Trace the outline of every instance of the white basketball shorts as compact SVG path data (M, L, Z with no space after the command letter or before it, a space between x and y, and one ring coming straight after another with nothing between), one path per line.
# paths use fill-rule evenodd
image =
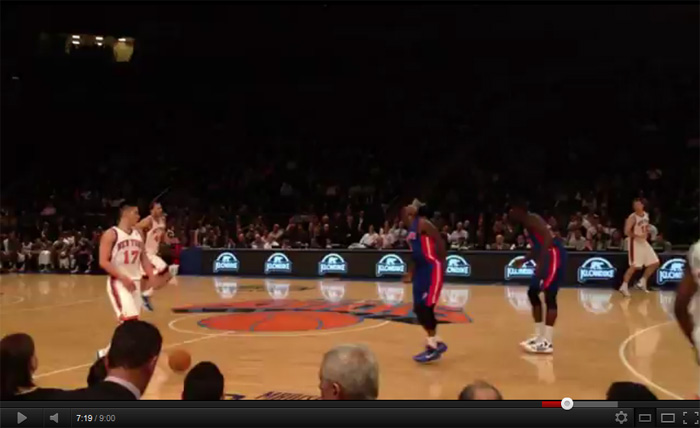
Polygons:
M110 277L107 281L107 292L117 317L120 321L124 321L132 319L136 319L140 316L142 305L142 301L140 280L134 280L136 286L133 291L129 291L120 280Z
M628 252L628 257L629 265L637 268L641 268L659 263L658 257L651 246L647 241L630 240Z

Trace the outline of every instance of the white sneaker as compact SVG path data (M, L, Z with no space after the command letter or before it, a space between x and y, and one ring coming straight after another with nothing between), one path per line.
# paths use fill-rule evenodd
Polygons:
M629 291L628 286L624 286L624 285L619 288L619 292L625 297L631 297L631 295Z
M526 349L529 353L544 354L553 354L553 344L545 340L542 340L529 347L526 347Z
M533 346L538 342L539 338L538 336L532 336L531 338L520 343L520 346L527 349L528 348Z
M646 283L647 282L642 279L635 284L635 287L645 292L645 293L649 293L649 291Z

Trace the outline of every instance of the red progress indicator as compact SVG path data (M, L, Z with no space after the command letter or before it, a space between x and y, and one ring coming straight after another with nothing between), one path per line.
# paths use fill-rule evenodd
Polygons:
M542 408L561 408L565 410L570 410L574 407L574 403L572 399L567 397L559 401L542 401Z
M542 401L542 407L545 408L561 408L561 401Z

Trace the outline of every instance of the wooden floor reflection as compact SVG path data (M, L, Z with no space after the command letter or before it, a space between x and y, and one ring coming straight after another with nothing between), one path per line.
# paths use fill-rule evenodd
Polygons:
M559 295L560 314L555 335L555 355L533 356L523 354L517 345L532 332L528 300L523 287L495 285L446 285L441 300L441 319L450 322L439 325L439 333L451 347L441 361L420 367L411 358L425 344L421 328L410 323L410 287L397 282L324 281L220 277L178 277L177 284L166 287L154 297L155 313L145 313L142 318L159 326L165 341L165 352L179 347L188 350L196 361L211 360L219 366L226 377L226 392L254 398L273 391L318 395L318 368L322 354L333 345L350 342L365 342L376 352L380 363L380 399L454 399L465 384L480 378L495 384L508 399L602 399L608 385L615 380L644 381L662 398L686 398L696 391L698 374L690 349L671 316L674 296L672 292L639 293L626 300L611 290L564 288ZM41 386L82 387L97 349L105 346L116 323L105 291L105 277L57 275L5 275L0 278L0 333L23 331L33 335L38 346L39 368L36 376ZM180 398L183 375L171 372L161 357L156 375L144 398Z

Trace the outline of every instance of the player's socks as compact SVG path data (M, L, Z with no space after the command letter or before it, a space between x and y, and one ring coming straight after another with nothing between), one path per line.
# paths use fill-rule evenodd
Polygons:
M154 289L152 288L148 288L148 289L143 291L142 294L142 296L150 297L151 296L154 294Z
M544 329L544 340L550 343L550 344L553 343L553 338L554 326L545 326Z
M447 345L442 341L442 339L437 336L432 336L434 337L428 337L427 340L427 345L429 348L436 349L438 352L443 353L448 349Z
M625 297L630 297L631 295L629 291L629 287L627 282L623 282L619 290L621 294Z
M532 346L539 341L544 338L544 322L535 323L535 331L533 336L525 341L521 342L521 347L527 347Z
M648 293L649 291L647 285L647 280L643 277L637 282L636 286L638 289L643 290L643 291Z

